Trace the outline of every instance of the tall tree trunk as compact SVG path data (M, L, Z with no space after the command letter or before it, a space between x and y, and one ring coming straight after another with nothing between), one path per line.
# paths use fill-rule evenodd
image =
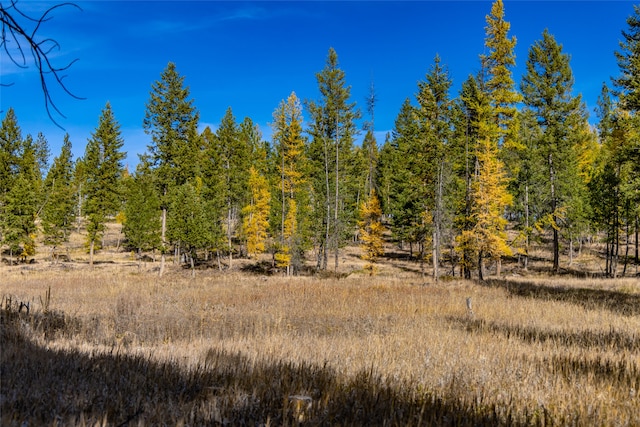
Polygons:
M233 250L232 243L232 232L231 228L232 212L232 208L229 202L228 206L227 225L227 232L228 244L229 256L228 254L229 260L229 269L232 269L233 256L232 254Z
M552 154L549 154L548 161L549 166L550 182L551 202L551 206L553 226L553 272L558 274L559 270L559 237L557 221L558 221L556 210L557 210L557 202L555 184L555 172L553 162L553 158Z
M478 254L478 273L479 279L480 281L484 281L483 262L483 252L481 249Z
M93 267L94 261L94 249L95 243L93 239L90 242L90 261L89 263L91 267Z
M528 271L528 260L530 240L530 236L529 227L530 227L529 220L529 187L527 182L525 185L525 227L526 231L525 240L525 249L523 265L524 267L524 271Z
M437 249L438 243L438 234L436 229L434 226L432 241L432 251L433 273L433 277L436 282L438 282L439 276L439 265L437 252L438 248Z
M164 274L166 257L166 231L167 211L166 207L163 207L161 217L161 242L162 248L161 255L161 259L159 272L159 276L162 276ZM165 194L166 196L166 189Z
M640 216L636 214L635 219L635 254L636 274L638 270L638 267L640 264L639 239L640 229Z
M334 219L334 223L335 265L335 272L339 271L338 270L339 260L339 238L340 234L338 218L339 200L339 133L338 124L336 118L336 162L335 169L336 167L335 180L335 196Z

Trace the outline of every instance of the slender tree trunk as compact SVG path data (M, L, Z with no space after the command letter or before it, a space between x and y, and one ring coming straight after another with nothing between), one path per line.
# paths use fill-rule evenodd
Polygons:
M635 220L635 254L636 274L638 270L638 267L640 264L639 239L640 229L640 220L638 215L636 215Z
M525 185L525 226L526 230L525 241L525 249L523 265L524 267L524 271L528 271L528 260L530 240L530 236L529 227L530 227L529 220L529 187L527 182Z
M433 277L436 282L438 282L439 276L439 265L437 252L438 248L437 249L438 243L438 234L436 228L434 227L433 235L432 240L432 251L433 273Z
M190 257L191 275L192 278L195 278L196 274L195 267L194 253L190 253Z
M478 254L478 271L479 279L480 281L484 281L483 262L483 252L481 249Z
M336 167L335 180L335 196L334 219L334 228L335 262L335 272L339 271L338 270L339 260L339 238L340 234L338 218L339 200L339 139L338 124L336 119L336 162L335 169Z
M573 260L573 239L574 238L570 237L569 242L569 266L572 266Z
M438 176L437 181L435 211L433 239L433 266L434 278L437 283L439 276L440 245L442 224L442 209L443 187L443 178L444 160L441 160L438 166Z
M93 267L94 261L94 247L95 243L93 239L90 242L90 266Z
M626 232L625 254L624 266L621 276L624 277L626 274L629 256L630 242L630 233L629 226L628 213L627 211Z
M161 217L161 242L162 246L160 266L159 272L159 276L162 276L164 274L166 258L166 229L167 211L166 207L163 207ZM166 189L165 191L165 197L166 195Z
M228 248L229 252L229 269L232 269L233 257L232 236L231 224L232 218L232 209L230 203L228 204L227 227Z
M326 270L328 266L328 251L330 230L331 226L330 197L330 187L329 182L330 178L329 169L329 156L327 138L323 135L324 151L325 175L326 197L325 204L326 202L326 224L324 241L321 245L321 265L321 269Z
M559 270L559 237L557 221L558 221L556 210L557 210L557 202L555 184L555 172L553 162L553 157L550 153L548 159L550 179L551 202L551 206L553 226L553 272L558 274Z

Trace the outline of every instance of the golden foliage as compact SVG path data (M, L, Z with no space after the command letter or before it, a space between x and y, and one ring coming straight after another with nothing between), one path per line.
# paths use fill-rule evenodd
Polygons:
M250 167L249 185L252 190L252 195L250 204L243 208L243 228L246 235L247 243L247 251L250 256L256 256L265 251L265 244L267 237L268 219L270 208L270 194L266 178L258 173L254 167Z
M362 259L369 261L370 263L367 267L373 271L372 263L375 263L376 259L384 254L383 243L384 245L383 234L385 229L381 222L382 213L380 203L375 191L376 190L372 190L368 200L363 201L360 208L360 220L358 223L360 229L361 239Z

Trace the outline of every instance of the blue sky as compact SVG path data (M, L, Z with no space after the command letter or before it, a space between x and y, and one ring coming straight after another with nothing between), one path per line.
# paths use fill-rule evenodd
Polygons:
M14 107L24 136L43 132L49 142L53 156L58 154L64 133L69 132L75 155L80 157L106 103L110 102L121 128L130 167L137 163L137 154L144 152L150 140L141 128L151 85L172 60L190 89L203 126L215 128L229 106L239 122L247 116L259 125L266 140L270 140L272 112L294 90L300 99L318 99L315 74L323 68L329 47L336 49L353 97L363 112L370 85L374 83L378 100L375 119L378 142L382 143L406 97L414 99L418 81L423 80L437 53L448 68L454 84L451 96L456 96L461 83L479 68L478 56L484 52L485 17L490 11L492 1L409 1L292 2L150 1L78 1L82 11L69 7L59 8L41 29L42 36L56 38L62 48L51 56L56 66L63 66L77 57L78 61L65 73L68 89L86 100L75 100L52 86L54 101L67 118L53 115L65 130L58 129L47 117L35 67L20 69L9 62L4 52L0 53L0 74L3 84L11 83L11 87L0 87L0 112ZM547 27L570 56L575 79L574 92L582 94L592 117L602 83L619 74L614 54L633 9L632 1L504 1L506 18L511 24L510 35L517 37L515 78L518 85L524 69L529 48ZM19 0L18 5L25 12L36 16L53 3Z

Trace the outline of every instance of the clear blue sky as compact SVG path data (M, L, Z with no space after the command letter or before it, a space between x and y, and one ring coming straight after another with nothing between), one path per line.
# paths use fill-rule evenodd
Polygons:
M58 154L65 131L70 134L75 156L82 156L87 139L96 127L101 110L109 100L122 130L129 165L133 166L150 141L141 128L151 85L172 60L190 88L203 125L215 128L230 105L238 121L247 116L260 126L266 140L270 140L272 112L294 90L300 99L318 99L315 73L323 68L329 47L335 47L354 99L364 112L364 99L373 80L378 98L375 122L379 144L384 141L405 98L414 98L418 81L422 80L438 53L453 78L452 98L456 96L461 83L479 69L479 54L484 52L485 18L490 11L492 1L265 2L175 1L79 1L82 11L69 7L58 9L41 29L42 35L58 40L62 49L53 53L54 65L62 66L77 57L78 61L64 74L69 90L87 100L75 100L53 87L54 100L66 117L54 116L66 131L59 130L47 117L35 67L22 70L9 63L5 53L0 53L0 73L3 84L12 83L11 87L0 87L0 111L14 107L24 135L44 132L54 156ZM524 69L529 48L547 27L570 56L575 79L574 92L582 94L594 122L593 110L603 82L620 73L614 55L633 9L632 1L504 1L506 18L511 24L510 35L517 37L515 78L518 85ZM21 0L17 3L24 12L36 15L52 3Z

